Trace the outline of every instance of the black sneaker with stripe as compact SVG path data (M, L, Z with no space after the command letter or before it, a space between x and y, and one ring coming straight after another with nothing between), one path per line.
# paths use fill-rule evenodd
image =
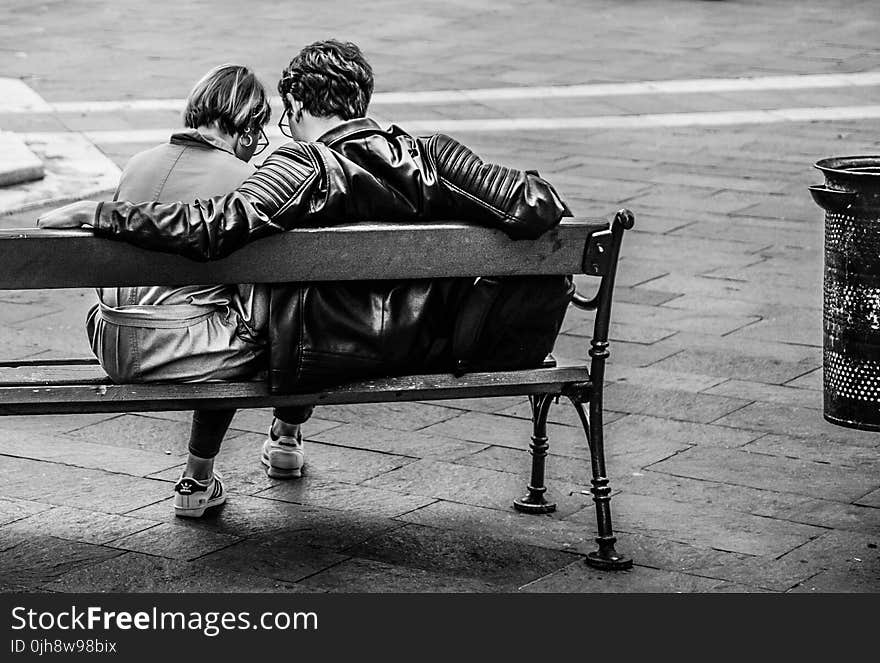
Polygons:
M215 473L210 480L201 481L188 477L181 477L174 486L174 506L176 515L184 517L202 517L207 509L221 505L226 501L226 494L220 477Z

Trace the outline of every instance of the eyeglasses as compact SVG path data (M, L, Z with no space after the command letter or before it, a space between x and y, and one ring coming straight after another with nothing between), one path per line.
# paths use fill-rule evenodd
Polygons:
M260 129L259 138L258 136L256 147L253 156L257 156L263 152L267 149L269 145L269 141L263 129Z
M293 139L293 137L287 118L291 111L291 109L285 107L285 108L279 120L278 125L281 132L285 137Z

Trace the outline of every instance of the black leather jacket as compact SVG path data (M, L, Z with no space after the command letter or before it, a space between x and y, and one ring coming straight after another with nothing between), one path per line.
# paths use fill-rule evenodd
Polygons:
M231 194L206 200L166 204L118 202L99 204L94 225L97 234L200 260L221 259L250 241L295 227L322 226L359 221L415 221L453 219L499 228L515 239L537 237L571 213L552 186L533 171L521 171L483 162L471 150L444 134L415 138L393 125L385 131L367 117L340 124L314 143L290 142L270 155L256 173ZM336 380L438 367L450 359L447 339L455 325L449 314L463 301L472 282L446 280L426 282L381 282L274 287L270 301L270 383L275 391L288 391Z

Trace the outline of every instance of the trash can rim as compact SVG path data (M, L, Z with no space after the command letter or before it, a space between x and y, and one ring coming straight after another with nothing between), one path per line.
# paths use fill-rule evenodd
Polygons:
M814 167L824 172L856 177L876 177L880 176L880 155L855 155L851 156L841 156L824 158L815 162ZM873 172L866 172L857 169L859 168L868 168L877 169Z

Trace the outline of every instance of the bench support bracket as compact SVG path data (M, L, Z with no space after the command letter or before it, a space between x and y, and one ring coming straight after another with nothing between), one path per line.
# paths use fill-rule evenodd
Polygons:
M540 394L529 397L532 409L533 433L530 449L532 457L532 466L530 482L527 488L528 492L524 497L514 500L514 507L517 511L535 514L543 514L550 513L556 510L557 505L552 502L548 502L544 496L546 489L544 482L545 460L549 446L546 429L546 424L551 403L554 396L550 394Z

